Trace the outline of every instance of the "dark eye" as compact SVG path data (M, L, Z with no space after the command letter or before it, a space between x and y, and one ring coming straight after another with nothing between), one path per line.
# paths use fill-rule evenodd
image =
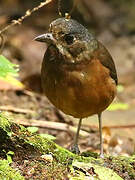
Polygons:
M64 36L64 38L67 44L70 45L72 44L74 40L74 36L69 34L68 34Z

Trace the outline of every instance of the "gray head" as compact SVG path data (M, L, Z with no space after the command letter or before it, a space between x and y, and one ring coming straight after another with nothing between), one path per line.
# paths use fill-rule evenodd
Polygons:
M50 45L50 44L54 44L59 50L62 54L63 52L74 57L76 57L88 49L92 51L96 48L96 42L94 37L84 26L80 24L76 21L72 19L60 18L55 20L50 24L49 33L43 34L34 39L41 42L45 42ZM88 47L92 46L90 48Z

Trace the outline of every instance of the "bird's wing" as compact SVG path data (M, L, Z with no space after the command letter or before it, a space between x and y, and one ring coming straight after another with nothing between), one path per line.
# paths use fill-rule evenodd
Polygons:
M110 75L114 80L117 86L118 82L117 74L114 62L111 56L106 48L99 42L98 43L98 50L96 50L96 55L97 57L104 66L110 70Z

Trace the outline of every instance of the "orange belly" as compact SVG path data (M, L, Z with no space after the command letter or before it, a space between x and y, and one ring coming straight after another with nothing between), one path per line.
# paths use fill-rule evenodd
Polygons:
M59 109L65 113L73 116L77 118L82 118L90 116L94 114L98 114L105 110L110 104L113 100L115 96L116 92L116 86L114 80L110 77L109 70L105 67L97 60L92 60L89 64L84 67L83 67L78 70L74 69L75 70L70 71L66 68L64 68L64 65L62 70L58 69L55 72L53 67L48 70L48 67L43 66L44 70L42 70L42 83L43 89L45 94L52 103L54 105Z

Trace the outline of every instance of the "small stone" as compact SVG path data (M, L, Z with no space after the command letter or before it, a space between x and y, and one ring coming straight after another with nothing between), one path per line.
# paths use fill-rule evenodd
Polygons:
M46 155L42 155L41 158L49 162L52 162L53 160L53 156L50 154L44 154Z

